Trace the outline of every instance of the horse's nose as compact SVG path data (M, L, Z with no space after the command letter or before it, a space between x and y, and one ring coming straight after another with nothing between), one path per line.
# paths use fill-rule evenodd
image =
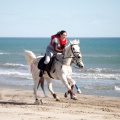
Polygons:
M82 62L82 66L81 64L80 68L84 68L84 64Z
M80 55L78 55L79 60L81 58L83 57Z
M82 69L84 66L81 66Z
M80 65L79 63L78 67L81 68L85 67L83 66L85 65Z

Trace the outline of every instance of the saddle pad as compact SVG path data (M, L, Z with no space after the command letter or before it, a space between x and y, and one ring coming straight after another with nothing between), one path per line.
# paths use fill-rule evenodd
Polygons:
M45 56L41 58L38 64L38 69L41 69L42 71L43 67L43 64L45 60Z

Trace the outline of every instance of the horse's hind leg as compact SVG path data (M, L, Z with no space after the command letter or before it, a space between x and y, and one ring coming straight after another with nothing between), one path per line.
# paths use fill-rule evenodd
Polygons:
M60 100L53 90L52 85L52 79L50 78L46 78L47 84L48 84L48 88L50 92L56 100L57 101L59 101Z
M37 90L38 82L36 81L34 81L34 87L33 87L35 98L35 103L38 103Z
M41 86L43 92L45 97L47 97L47 96L45 92L44 85L44 77L41 77L39 80L37 87L38 90L39 86Z
M45 97L47 97L46 92L45 94L44 83L44 78L42 76L41 83L41 87L43 91Z

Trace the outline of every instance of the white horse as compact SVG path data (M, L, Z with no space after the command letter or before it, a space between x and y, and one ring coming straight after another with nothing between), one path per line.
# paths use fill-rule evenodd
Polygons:
M72 71L72 67L70 66L72 61L75 61L78 67L79 65L79 68L83 68L84 66L83 62L82 61L82 56L80 50L79 44L79 40L73 40L72 42L71 40L69 45L65 47L64 54L65 55L61 54L57 54L55 64L53 66L51 71L50 72L51 76L56 80L61 80L68 90L68 93L70 93L71 99L77 99L77 98L73 92L72 90L76 83L71 77ZM35 101L38 102L37 91L37 87L40 79L39 74L40 70L37 68L38 64L38 62L42 57L43 56L39 57L35 57L37 56L31 51L27 50L24 50L26 59L30 66L31 71L34 82L34 87ZM47 73L46 71L45 74L42 76L46 79L48 86L48 88L51 93L56 100L59 100L59 98L55 93L52 88L52 80ZM69 83L72 83L72 87L71 87Z

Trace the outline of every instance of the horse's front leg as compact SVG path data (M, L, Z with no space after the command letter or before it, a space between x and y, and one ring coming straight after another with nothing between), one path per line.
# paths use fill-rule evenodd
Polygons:
M80 89L80 87L79 89L76 83L75 85L71 85L71 89L73 90L74 86L77 90L77 93L80 94L82 93ZM68 94L70 93L66 92L64 96L67 97L68 97ZM69 84L70 86L70 83Z
M50 92L56 100L57 101L59 101L60 100L58 96L57 96L53 90L52 85L52 79L50 78L46 78L47 84L48 84L48 88Z
M82 93L80 89L81 88L78 88L77 84L75 84L76 90L77 88L77 93L80 94Z
M75 81L75 80L72 79L71 76L68 76L67 78L70 84L71 83L72 84L71 87L72 90L74 87L77 89L77 93L79 93L80 95L81 91L79 87L78 87Z
M73 91L74 87L77 89L77 93L81 94L79 93L81 93L80 87L79 89L75 81L76 80L74 80L69 76L67 76L67 79L70 86L71 83L71 88ZM67 97L68 97L68 94L70 93L66 92L64 96Z
M73 84L72 89L68 81L67 77L65 73L64 73L60 76L62 76L61 79L64 84L67 88L68 90L68 95L70 92L70 96L72 100L73 99L76 100L77 98L74 93L73 90L74 86Z

